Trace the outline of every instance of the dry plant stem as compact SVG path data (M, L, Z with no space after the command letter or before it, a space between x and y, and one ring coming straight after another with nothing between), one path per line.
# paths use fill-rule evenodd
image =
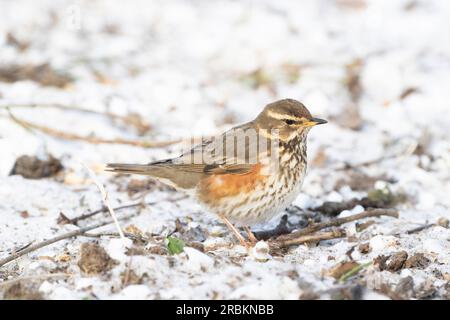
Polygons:
M334 219L325 222L314 224L303 229L297 231L290 234L281 236L275 239L276 241L285 242L302 236L307 235L326 228L331 227L339 226L343 224L361 219L370 217L385 216L389 216L393 217L398 218L398 211L394 209L370 209L358 214L343 218Z
M74 105L65 105L57 103L44 104L42 103L33 103L29 104L18 104L0 105L0 108L6 109L13 108L52 108L67 111L75 111L83 113L96 115L101 116L105 116L113 120L118 120L126 124L132 125L138 129L140 129L144 127L148 127L148 124L140 121L136 122L129 121L127 117L119 115L109 112L101 112Z
M435 226L435 224L433 223L429 224L426 224L410 230L406 231L407 234L412 234L420 232L429 228L433 226Z
M159 148L168 146L179 143L183 141L182 139L171 140L165 141L150 141L128 140L119 138L113 139L106 139L90 136L82 136L75 134L61 131L20 119L10 113L10 118L15 122L29 131L33 129L54 137L66 140L75 141L82 141L94 144L121 144L128 145L145 148Z
M87 219L101 213L107 212L109 208L103 207L101 209L90 212L79 216L72 219L69 219L68 223L76 225L79 221ZM126 205L114 208L115 211L119 211L124 209L136 207L145 205L144 203L140 202L139 203L128 205Z
M34 245L30 246L25 249L18 252L14 253L9 256L5 258L0 260L0 267L8 263L17 259L22 256L39 249L60 241L78 236L83 234L88 231L102 227L113 223L113 221L107 221L109 222L104 222L96 224L75 230L55 237L41 242ZM132 217L137 214L133 214L122 218L123 219L127 219Z
M324 232L309 235L305 235L285 240L279 240L277 239L270 242L271 247L289 247L287 246L302 244L308 242L317 242L323 240L328 240L345 237L345 232L341 229L335 229L335 230Z
M122 240L125 240L125 237L118 221L115 213L113 208L110 203L109 199L109 195L106 191L103 185L100 183L95 174L91 169L84 164L83 165L86 169L99 190L102 196L102 200L105 206L107 207L110 214L113 219L115 225Z
M104 232L100 233L85 233L81 236L86 237L94 238L109 237L119 237L121 236L117 233L111 232ZM136 240L144 242L149 242L150 240L149 238L130 233L124 232L124 236L132 240Z
M132 204L120 206L114 208L114 211L118 211L130 208L139 207L143 207L149 205L154 205L160 202L165 201L176 202L180 200L186 199L187 197L186 195L182 195L184 196L172 199L168 198L169 199L163 199L159 201L147 202L140 202ZM71 219L69 219L69 223L76 225L79 221L87 219L101 213L107 212L108 211L108 207L102 207L102 208L79 216Z

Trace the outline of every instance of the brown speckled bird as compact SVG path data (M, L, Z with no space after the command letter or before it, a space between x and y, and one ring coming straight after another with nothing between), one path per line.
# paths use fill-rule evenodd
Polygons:
M204 141L179 157L145 164L108 164L107 170L115 172L148 175L191 195L205 206L207 210L218 215L244 246L249 246L257 241L248 226L255 223L266 221L286 208L300 192L306 171L307 162L306 147L307 134L312 126L327 123L327 121L313 117L302 103L291 99L284 99L267 105L255 120L233 128L219 136ZM242 225L247 233L250 243L246 241L233 224Z

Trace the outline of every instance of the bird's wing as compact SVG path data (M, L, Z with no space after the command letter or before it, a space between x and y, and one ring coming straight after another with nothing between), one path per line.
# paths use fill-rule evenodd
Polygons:
M189 172L202 173L207 175L226 174L244 174L249 173L258 162L258 154L257 143L249 140L256 138L256 131L254 133L247 131L253 127L248 123L230 130L219 136L207 139L200 144L194 147L188 152L177 158L172 160L172 164L179 170Z
M158 178L172 186L186 189L190 189L196 186L203 177L211 175L223 175L227 174L236 175L243 175L251 172L259 162L259 156L263 153L254 146L258 145L237 129L253 128L248 124L230 130L219 136L205 140L200 144L196 146L189 151L176 158L153 162L145 165L125 164L108 164L109 171L137 174L142 174L152 176ZM233 141L236 143L225 143L228 141Z

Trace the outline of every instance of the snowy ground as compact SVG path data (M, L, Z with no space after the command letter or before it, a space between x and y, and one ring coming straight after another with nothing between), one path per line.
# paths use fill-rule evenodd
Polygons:
M132 219L119 221L124 229L145 236L149 243L128 244L128 250L117 237L77 237L40 249L0 268L0 298L93 299L181 299L260 298L265 299L334 298L448 299L450 295L450 231L446 225L450 216L450 2L417 0L205 1L129 1L112 5L111 1L20 1L0 1L0 106L24 104L59 104L124 115L138 113L151 127L139 133L129 125L118 124L103 116L50 108L10 108L14 117L66 132L111 139L162 141L217 133L254 117L266 103L288 97L302 101L314 115L328 119L330 124L312 130L309 139L309 171L303 191L294 203L305 210L321 205L325 201L340 201L364 197L373 188L389 189L394 195L406 195L406 200L396 205L400 218L378 217L363 230L354 223L346 223L347 238L294 247L261 260L259 254L248 254L239 246L217 248L234 240L224 226L189 199L171 201L182 195L161 185L140 183L138 177L114 176L101 172L106 162L144 162L177 154L183 148L179 143L165 148L144 148L115 144L98 144L54 138L37 130L27 130L13 121L4 106L0 110L0 259L27 245L78 228L71 224L57 223L61 213L70 218L102 207L101 195L81 163L93 169L107 189L113 206L144 200L154 204L120 211L117 215L136 214ZM44 157L48 153L61 160L65 169L54 177L33 180L9 174L18 156L25 155ZM43 81L49 74L25 75L17 79L18 72L7 68L46 64L63 78ZM365 263L375 262L344 282L334 278L342 263ZM189 245L182 254L168 255L163 238L173 233ZM83 226L110 219L106 213L79 223ZM425 224L434 224L420 232L406 232ZM90 232L116 232L111 225ZM291 222L303 218L299 210L290 216ZM344 216L362 211L362 207L340 213ZM279 216L264 227L271 228L279 222ZM392 254L385 267L379 260ZM404 261L402 250L415 259ZM352 169L339 171L347 163ZM317 213L316 219L329 219ZM389 262L400 259L396 266Z

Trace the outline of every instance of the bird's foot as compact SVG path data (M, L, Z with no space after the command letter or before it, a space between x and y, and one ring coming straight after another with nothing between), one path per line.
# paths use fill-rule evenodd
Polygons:
M252 249L256 244L258 240L251 231L248 227L243 227L246 232L248 236L248 241L244 238L236 228L228 219L223 216L220 216L222 220L223 221L238 240L241 246L245 247L248 250Z
M251 230L248 226L245 226L244 229L246 231L248 238L249 241L252 247L254 247L258 241L259 241Z

